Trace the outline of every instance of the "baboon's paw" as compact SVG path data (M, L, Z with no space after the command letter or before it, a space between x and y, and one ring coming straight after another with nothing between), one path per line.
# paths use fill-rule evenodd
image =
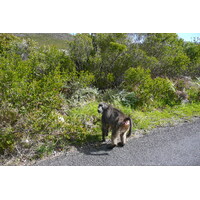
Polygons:
M119 142L118 145L120 147L124 147L122 146L126 145L121 142Z

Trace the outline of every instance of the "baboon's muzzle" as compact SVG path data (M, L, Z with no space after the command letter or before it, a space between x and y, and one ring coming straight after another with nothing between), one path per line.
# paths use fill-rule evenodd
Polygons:
M98 113L102 113L101 112L98 108Z
M103 111L101 107L98 108L98 113L102 113Z

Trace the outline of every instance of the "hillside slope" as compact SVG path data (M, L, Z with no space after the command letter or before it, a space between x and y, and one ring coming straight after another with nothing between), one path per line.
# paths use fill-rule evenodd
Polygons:
M30 38L36 41L40 45L46 45L55 46L59 48L64 49L66 48L66 41L73 40L73 35L72 35L68 33L13 33L13 35L24 38Z

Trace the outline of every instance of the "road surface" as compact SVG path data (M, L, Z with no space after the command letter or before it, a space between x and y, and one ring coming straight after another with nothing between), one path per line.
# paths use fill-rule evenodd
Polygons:
M200 166L200 117L191 122L185 122L180 124L173 127L156 128L149 133L140 138L132 137L123 148L117 147L112 150L107 149L105 144L103 144L98 147L89 147L81 148L53 158L40 161L35 164L41 166Z

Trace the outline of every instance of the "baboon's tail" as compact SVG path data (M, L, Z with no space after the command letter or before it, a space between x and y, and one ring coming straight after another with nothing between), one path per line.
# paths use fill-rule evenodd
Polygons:
M132 119L129 117L128 117L124 120L129 120L130 122L130 127L129 131L127 135L127 137L130 137L132 133Z

